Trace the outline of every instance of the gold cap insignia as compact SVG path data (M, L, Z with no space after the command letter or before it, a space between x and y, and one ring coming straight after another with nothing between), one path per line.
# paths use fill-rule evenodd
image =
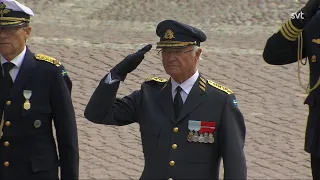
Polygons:
M174 36L174 32L172 30L168 29L165 33L164 35L164 39L171 39L176 38Z
M316 62L316 56L314 54L312 57L312 62Z
M3 17L3 15L8 13L12 10L6 9L6 5L2 3L0 3L0 16Z
M320 39L312 39L312 43L313 42L317 44L320 44Z

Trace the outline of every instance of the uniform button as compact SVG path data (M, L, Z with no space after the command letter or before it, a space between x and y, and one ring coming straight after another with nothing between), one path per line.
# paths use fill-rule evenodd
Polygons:
M7 167L9 166L9 162L7 160L5 163L4 161L4 166Z
M175 162L174 161L170 161L169 165L170 164L172 166L176 165L175 164Z
M176 127L172 130L175 132L178 132L179 128L178 130L178 127Z
M10 121L6 121L5 125L8 126L12 125L11 124L11 122Z
M4 144L4 146L8 147L9 146L9 142L7 141L5 141Z
M172 147L172 149L176 149L177 148L177 144L173 144Z
M11 105L11 101L7 101L6 104L7 105Z

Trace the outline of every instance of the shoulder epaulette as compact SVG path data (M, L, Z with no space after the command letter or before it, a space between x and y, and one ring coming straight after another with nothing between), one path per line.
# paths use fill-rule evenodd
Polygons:
M40 60L48 62L53 64L57 66L58 68L61 64L60 61L52 57L48 56L44 54L35 54L35 58L38 60Z
M208 83L212 86L222 91L223 91L228 94L232 94L233 92L232 93L231 89L228 88L223 86L216 83L211 80L208 80Z
M165 82L169 81L166 79L153 76L153 77L148 78L144 81L147 82L152 81L161 82Z

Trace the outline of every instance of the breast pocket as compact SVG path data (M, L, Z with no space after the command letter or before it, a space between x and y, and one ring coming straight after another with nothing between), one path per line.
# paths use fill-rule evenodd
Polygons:
M148 153L153 152L158 148L160 132L161 131L161 127L153 125L149 125L151 126L144 126L140 128L141 135L141 139L144 153Z
M186 158L187 162L192 163L207 163L211 161L212 161L214 150L215 144L208 144L196 142L188 142L186 150Z
M51 108L43 106L39 106L35 105L30 109L28 110L24 110L24 113L23 111L25 125L28 134L33 134L46 133L50 132L50 129L52 129L52 113Z

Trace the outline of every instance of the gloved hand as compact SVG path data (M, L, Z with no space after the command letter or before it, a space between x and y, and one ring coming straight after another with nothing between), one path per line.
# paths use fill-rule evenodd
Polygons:
M301 10L304 14L304 18L307 22L308 21L316 14L319 9L320 4L320 0L309 0L306 4Z
M299 29L303 29L317 12L319 9L320 4L320 0L309 0L303 8L295 14L300 15L299 19L298 17L292 17L291 21L294 26Z
M137 68L137 66L141 63L144 58L144 54L151 50L152 46L153 45L149 44L144 47L136 52L136 53L128 55L128 56L114 67L111 71L112 80L113 79L117 79L123 81L126 77L127 74L132 72L133 70Z

